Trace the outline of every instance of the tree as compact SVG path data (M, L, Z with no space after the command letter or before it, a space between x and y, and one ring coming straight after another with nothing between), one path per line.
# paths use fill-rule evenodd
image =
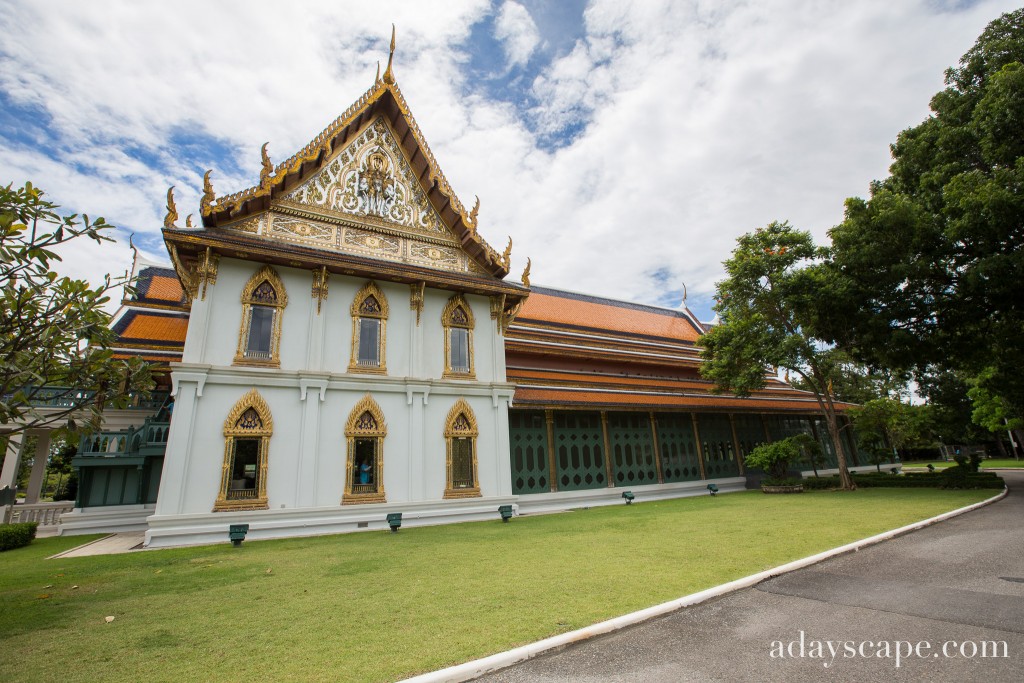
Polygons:
M740 237L730 259L723 263L728 277L717 284L715 309L722 321L701 337L703 363L700 372L720 388L744 396L765 385L765 368L782 368L799 376L805 388L814 393L825 419L831 439L835 445L842 487L851 491L855 486L848 469L838 422L838 409L831 381L836 372L836 358L814 333L814 325L831 303L820 294L826 289L821 281L828 273L811 267L824 255L823 249L816 248L809 233L792 228L788 223L775 222Z
M956 67L945 72L946 87L931 100L932 115L921 124L902 132L893 146L889 178L871 183L871 199L848 198L844 221L830 232L832 243L827 281L835 307L820 329L822 336L871 366L913 370L918 378L946 370L976 377L1016 415L1024 414L1024 315L1020 284L1024 279L1024 94L1024 13L1023 9L1006 14L990 24Z
M10 185L0 188L0 390L0 421L8 434L48 425L69 423L90 429L99 429L104 406L125 407L134 393L145 393L151 385L148 369L139 359L115 360L111 347L117 336L109 327L109 316L102 308L109 300L109 291L126 283L123 279L114 280L108 275L100 286L58 275L51 267L61 259L54 249L83 238L100 242L113 240L103 234L113 228L101 218L91 221L88 216L58 215L58 206L44 199L44 193L28 183L18 189Z
M863 404L873 399L897 397L907 394L909 377L904 373L895 372L885 368L875 368L869 367L852 359L849 354L838 348L830 348L822 351L826 366L832 369L829 377L834 395L840 401L857 404ZM793 387L808 391L813 390L804 384L803 379L798 376L790 380Z
M850 410L850 414L856 431L870 452L879 456L871 461L878 466L892 455L898 455L899 449L920 442L926 430L925 419L919 408L890 398L876 398Z

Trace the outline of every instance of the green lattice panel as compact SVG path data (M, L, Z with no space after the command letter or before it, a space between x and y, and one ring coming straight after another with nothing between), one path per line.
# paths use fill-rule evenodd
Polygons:
M766 443L764 424L760 415L751 415L739 414L734 416L737 439L739 443L740 455L744 459L756 446Z
M739 476L739 469L733 440L731 424L727 416L711 414L699 414L698 419L698 426L704 458L705 472L707 478L711 479L715 478Z
M510 446L512 462L512 486L514 494L542 493L550 491L550 486L547 450L547 438L545 418L543 411L531 411L509 410Z
M693 431L692 416L686 413L663 413L656 415L663 478L665 482L680 482L700 479L700 468Z
M599 413L565 411L554 414L554 442L559 490L575 490L607 487L601 421Z
M658 483L657 466L655 462L650 420L648 413L608 413L608 424L609 447L612 459L614 482L616 486L650 485Z
M773 415L775 416L766 416L766 420L772 440L776 441L803 433L813 436L808 418L799 416Z

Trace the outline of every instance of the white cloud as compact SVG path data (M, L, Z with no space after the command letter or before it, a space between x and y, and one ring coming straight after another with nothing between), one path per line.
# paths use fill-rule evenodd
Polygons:
M0 46L0 87L15 106L38 106L60 138L0 144L0 165L9 175L3 182L31 179L67 208L101 215L141 234L158 250L166 186L174 184L181 217L197 208L204 170L212 166L218 195L248 187L258 178L260 145L269 139L272 159L279 162L308 142L372 84L376 60L386 60L390 23L398 24L395 73L432 150L463 201L481 195L481 231L499 250L512 234L517 272L533 256L533 282L653 303L664 295L651 273L663 271L671 288L685 280L692 301L708 295L739 235L775 219L787 219L820 238L841 219L844 198L867 193L869 181L886 175L889 142L928 115L927 102L942 86L942 72L969 48L987 23L1015 5L1007 0L985 0L958 12L939 11L933 2L787 0L770 3L591 0L575 48L540 69L532 86L539 105L529 114L485 95L466 79L464 44L474 24L493 10L482 0L407 3L317 2L282 8L269 2L180 2L158 8L141 3L0 2L0 11L17 27ZM536 51L540 31L521 4L504 2L494 26L510 63L525 64ZM68 255L68 267L95 273L124 272L127 250L105 257ZM568 117L581 126L570 143L553 149L538 145L537 134L563 129ZM218 162L219 154L181 145L186 142L215 143L233 158L233 163Z
M502 42L506 57L508 66L525 65L540 43L541 39L537 26L527 9L522 5L512 0L506 0L502 5L495 20L495 37Z

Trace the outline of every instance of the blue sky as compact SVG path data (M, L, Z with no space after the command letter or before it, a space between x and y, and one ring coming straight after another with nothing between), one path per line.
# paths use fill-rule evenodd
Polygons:
M96 279L129 268L128 233L152 259L165 260L160 234L167 186L175 185L181 217L197 211L203 172L211 168L218 195L255 184L263 142L276 162L301 148L371 85L378 61L386 61L391 23L398 27L394 73L444 172L465 204L481 197L480 230L498 248L514 237L513 270L517 275L531 256L534 283L647 303L677 306L686 282L689 306L703 319L711 319L711 294L737 236L778 218L810 231L820 240L841 219L844 198L866 193L870 180L886 175L889 145L900 130L921 122L947 68L958 60L988 22L1016 6L1011 2L777 0L772 2L567 0L374 2L181 2L160 5L123 0L96 2L0 0L9 30L0 48L0 183L32 181L70 211L101 215L119 227L119 245L82 246L64 255L67 272Z

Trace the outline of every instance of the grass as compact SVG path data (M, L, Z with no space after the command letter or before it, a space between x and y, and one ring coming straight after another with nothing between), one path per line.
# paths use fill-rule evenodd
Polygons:
M43 559L83 542L83 537L38 539L29 547L0 553L0 681L179 681L183 680L368 681L392 680L479 657L659 603L986 498L992 492L915 489L868 489L852 493L822 492L772 497L754 492L643 503L500 521L310 538L164 550L123 555L51 560Z
M1024 460L1008 459L993 459L986 459L981 462L981 469L1006 468L1024 468ZM944 469L955 465L955 461L937 461L923 462L907 462L903 463L904 469L926 469L928 464L932 464L936 469ZM883 471L885 467L883 464Z

